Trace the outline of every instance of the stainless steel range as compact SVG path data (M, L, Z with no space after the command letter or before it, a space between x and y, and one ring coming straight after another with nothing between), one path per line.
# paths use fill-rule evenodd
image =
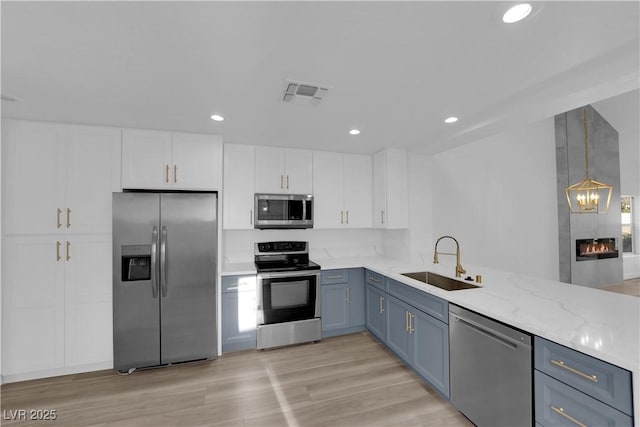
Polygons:
M321 304L320 281L320 266L308 259L308 242L298 241L256 242L254 250L258 282L257 321L257 348L260 349L321 340Z

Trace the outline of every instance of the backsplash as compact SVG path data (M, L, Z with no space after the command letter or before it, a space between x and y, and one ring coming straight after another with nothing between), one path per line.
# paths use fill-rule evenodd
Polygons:
M309 229L305 230L231 230L223 231L222 247L223 251L222 257L224 263L247 262L252 262L254 258L254 243L266 241L292 240L309 241L310 258L320 263L322 259L381 255L385 253L381 235L382 231L377 229Z

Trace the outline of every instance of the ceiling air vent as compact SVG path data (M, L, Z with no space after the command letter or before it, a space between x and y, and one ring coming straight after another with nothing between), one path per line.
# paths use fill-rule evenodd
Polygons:
M284 102L295 104L305 104L318 105L328 92L328 88L319 86L314 84L298 82L288 81L283 98Z

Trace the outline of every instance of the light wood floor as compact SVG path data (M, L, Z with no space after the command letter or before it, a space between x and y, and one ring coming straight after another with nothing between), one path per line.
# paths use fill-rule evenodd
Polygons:
M327 339L317 343L260 352L254 351L226 355L214 361L136 372L129 376L120 376L111 371L105 371L2 385L1 389L2 425L117 426L273 426L292 427L325 426L470 426L473 425L367 333ZM7 420L9 411L34 408L56 409L58 418L55 422L15 422Z
M637 297L640 297L640 278L635 278L626 280L621 284L605 286L600 289L612 292L620 293Z

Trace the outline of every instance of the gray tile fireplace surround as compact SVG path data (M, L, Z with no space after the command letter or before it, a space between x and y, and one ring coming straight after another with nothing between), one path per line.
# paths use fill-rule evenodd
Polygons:
M587 105L589 158L589 177L613 186L610 206L607 213L569 214L564 188L585 178L585 167L583 117L583 107L555 116L559 246L559 263L560 281L592 287L621 283L623 278L621 235L620 188L620 170L618 133L594 108ZM615 237L620 256L616 258L597 259L581 262L576 261L576 239L593 239Z

